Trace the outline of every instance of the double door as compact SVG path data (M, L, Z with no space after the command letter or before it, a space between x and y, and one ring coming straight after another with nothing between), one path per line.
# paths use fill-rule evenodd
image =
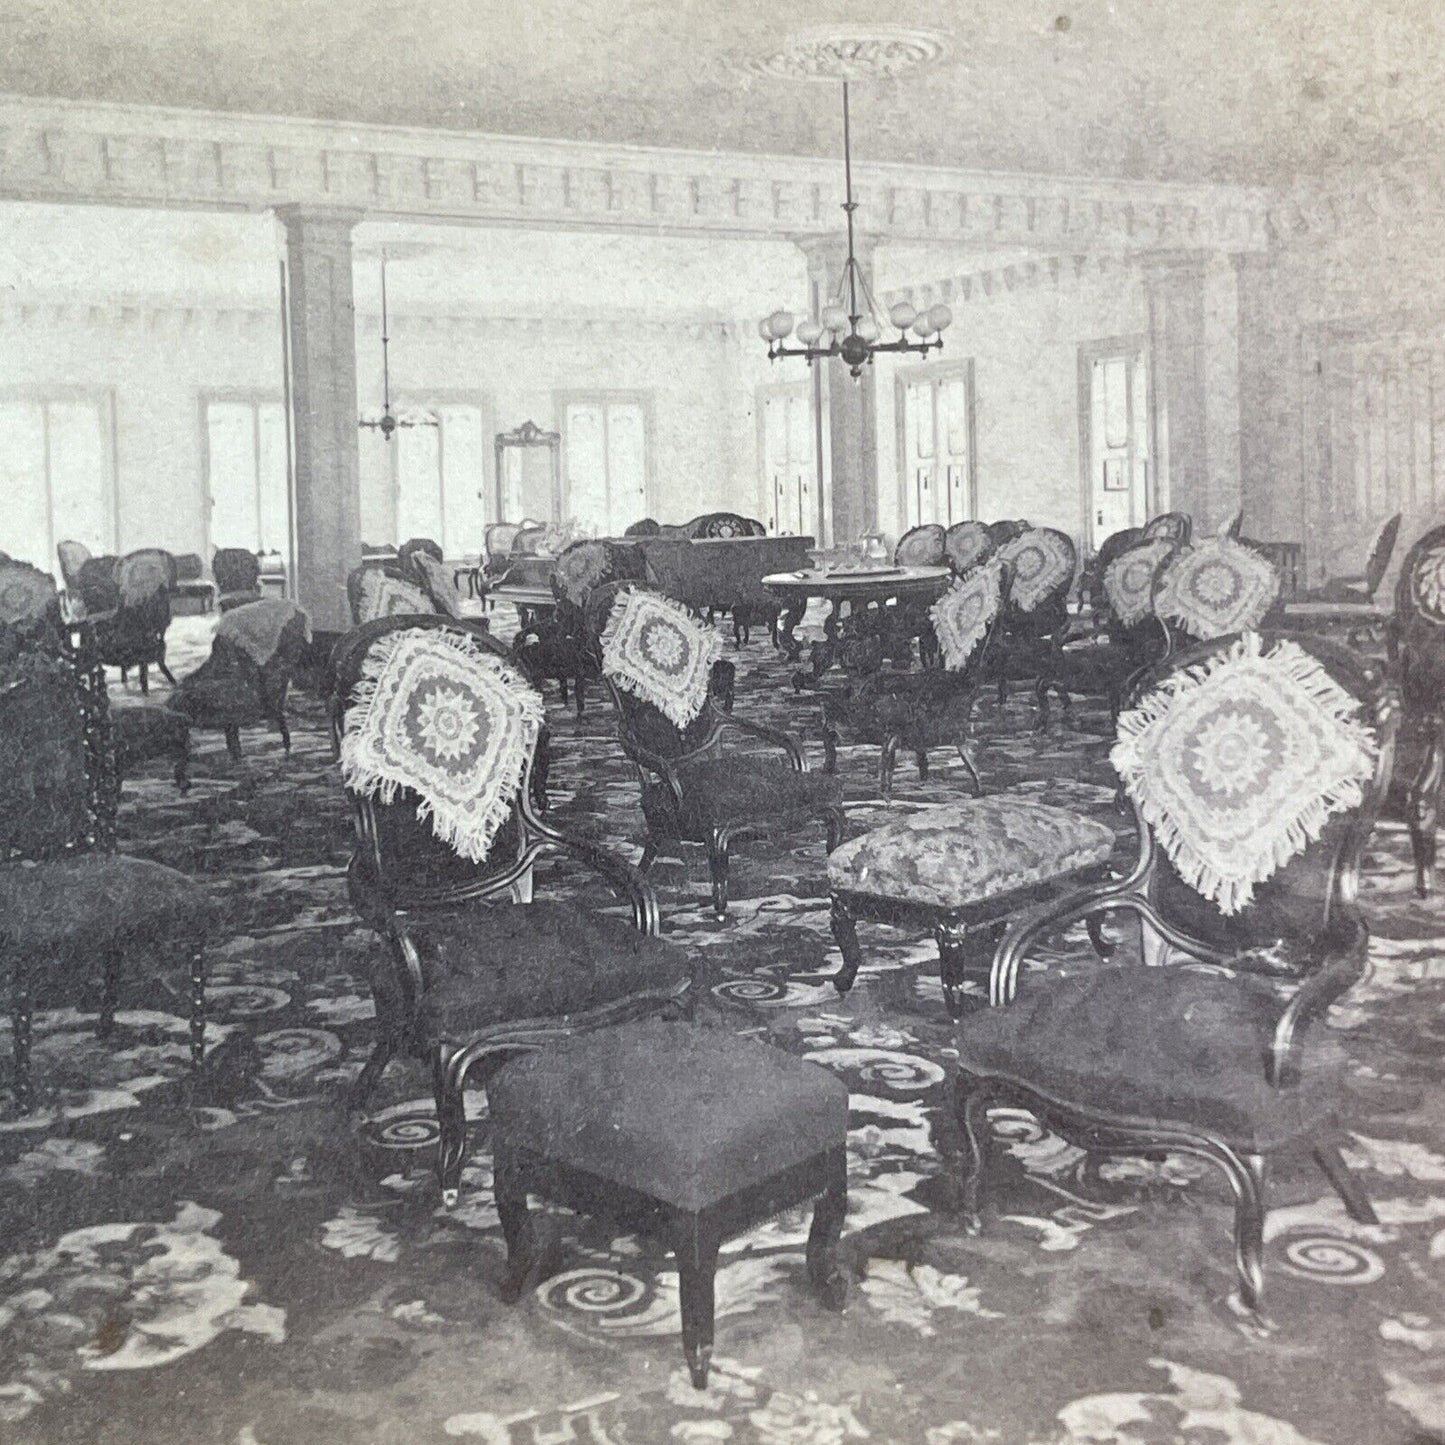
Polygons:
M818 535L816 435L811 379L762 387L759 392L763 484L766 498L766 520L769 532L776 535Z
M931 367L915 373L901 372L898 381L898 399L901 422L901 468L903 529L933 522L945 527L976 516L975 447L972 362L945 367Z

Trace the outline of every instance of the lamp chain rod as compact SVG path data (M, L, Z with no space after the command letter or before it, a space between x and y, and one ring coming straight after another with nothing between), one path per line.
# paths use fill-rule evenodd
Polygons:
M844 205L847 221L847 243L848 253L847 266L849 290L849 320L855 325L859 317L857 302L857 265L855 257L854 226L854 213L856 206L853 196L851 165L851 146L849 100L849 85L846 79L842 82L843 94L843 122L845 162L845 189L846 199Z
M389 348L386 270L386 255L383 249L381 261L381 308L383 355L383 376L384 414L390 414L389 371Z

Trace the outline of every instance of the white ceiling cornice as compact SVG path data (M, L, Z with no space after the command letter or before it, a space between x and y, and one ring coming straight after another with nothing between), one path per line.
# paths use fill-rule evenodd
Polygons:
M0 96L0 199L258 211L292 203L355 207L376 218L779 239L838 229L842 189L839 163L817 158L681 150L12 96ZM1268 193L1261 188L1168 182L1117 181L899 165L859 164L855 186L867 229L886 240L948 242L979 249L1007 246L1111 251L1163 245L1251 251L1266 245Z

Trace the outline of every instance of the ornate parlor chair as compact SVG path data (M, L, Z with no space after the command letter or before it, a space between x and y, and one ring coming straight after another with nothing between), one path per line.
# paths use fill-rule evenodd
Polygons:
M1201 1156L1224 1170L1235 1195L1234 1240L1240 1299L1251 1312L1261 1310L1266 1159L1289 1145L1308 1144L1354 1220L1377 1223L1369 1201L1340 1158L1333 1131L1340 1062L1308 1029L1363 972L1367 930L1354 902L1359 865L1390 770L1397 707L1393 688L1374 664L1318 639L1248 632L1201 645L1169 660L1148 677L1134 707L1122 715L1112 759L1136 812L1138 856L1125 876L1031 910L1014 919L992 962L992 1007L964 1020L957 1033L966 1215L975 1230L989 1134L988 1110L999 1104L1019 1105L1092 1151L1135 1153L1176 1150ZM1032 980L1015 996L1023 963L1044 940L1072 922L1131 914L1142 927L1145 964L1088 967L1075 975Z
M1067 714L1075 695L1106 696L1114 718L1131 679L1166 655L1171 637L1153 609L1156 578L1179 548L1167 539L1148 540L1137 534L1134 542L1117 553L1102 569L1100 593L1094 599L1093 632L1082 639L1068 640L1065 634L1055 633L1055 646L1037 680L1038 727L1045 730L1050 718L1049 692L1057 694Z
M530 779L543 722L542 700L505 650L474 621L415 616L376 619L343 638L332 660L337 685L331 722L357 830L347 881L357 911L389 944L390 966L374 977L380 1038L352 1093L359 1107L398 1050L414 1050L432 1065L441 1136L436 1168L446 1204L457 1200L465 1146L464 1086L474 1067L487 1079L507 1057L587 1029L687 1006L692 974L685 954L660 939L655 895L631 865L546 823L534 809ZM570 858L598 874L631 909L630 923L567 902L533 900L533 865L550 854Z
M95 641L102 663L119 668L123 685L130 667L138 668L141 694L149 693L149 668L153 663L172 686L176 681L166 664L166 633L171 620L171 595L176 579L174 557L159 548L144 548L124 555L114 566L116 604L109 616L96 620Z
M1036 687L1070 625L1068 602L1077 569L1077 552L1071 539L1058 529L1026 526L1023 530L999 546L996 556L1008 567L1011 579L1010 594L998 641L992 650L989 671L998 688L999 702L1005 701L1009 681L1033 681ZM1015 525L994 523L992 529Z
M1150 541L1159 540L1166 540L1181 546L1186 545L1191 541L1192 531L1192 519L1189 513L1177 511L1158 514L1147 522L1142 529L1143 538Z
M32 1008L101 962L103 979L96 1034L105 1039L113 1029L124 957L139 946L149 955L165 946L183 949L189 958L190 1054L195 1068L203 1061L205 1028L204 945L215 914L206 892L176 870L115 852L115 814L118 792L104 669L93 651L76 649L49 620L0 625L0 977L8 981L12 1022L12 1083L15 1106L24 1115L33 1107L30 1049Z
M911 528L902 535L894 548L893 563L899 566L936 566L947 564L946 537L945 529L937 523L925 523Z
M911 672L870 670L849 693L821 695L826 773L835 773L839 728L846 727L863 742L880 745L880 791L885 802L891 801L893 771L899 750L914 753L921 782L928 778L928 749L955 746L978 794L982 792L976 765L967 745L973 709L990 649L1007 601L1008 576L1001 561L984 562L953 582L928 613L937 662Z
M1129 527L1110 534L1100 544L1096 552L1085 563L1081 570L1079 596L1080 602L1088 607L1096 619L1102 615L1107 616L1107 601L1103 579L1110 565L1123 553L1143 540L1143 528Z
M1178 549L1159 570L1153 587L1152 607L1155 614L1170 631L1172 645L1212 640L1225 635L1270 626L1281 594L1281 575L1270 559L1250 545L1225 535Z
M57 557L61 571L63 588L69 593L79 598L80 575L83 565L92 559L92 554L86 544L73 540L62 540L57 545Z
M259 580L261 573L260 560L256 554L245 548L228 547L217 549L212 558L212 573L218 596L218 606L222 613L261 600L262 594Z
M279 734L288 753L291 743L285 704L293 674L312 636L307 615L288 600L270 597L223 613L216 627L209 658L178 684L170 705L194 727L223 730L229 755L238 761L241 757L240 728L270 723Z
M596 660L587 633L584 609L592 590L607 583L627 579L642 581L647 573L642 550L630 544L601 540L585 540L572 543L558 558L550 581L556 605L549 616L532 613L513 641L513 653L534 681L557 680L564 705L567 701L568 682L572 683L575 712L579 718L584 714L586 681L598 676Z
M985 525L996 550L1014 541L1032 528L1032 524L1024 519L1003 519Z
M986 524L975 520L966 520L952 525L946 530L944 543L945 561L957 575L962 576L990 558L997 549Z
M661 532L661 525L653 518L647 517L628 525L624 530L623 535L624 539L633 539L657 537Z
M634 583L614 583L592 592L587 609L589 632L595 639L601 671L617 709L619 742L637 769L647 836L640 864L645 872L661 848L697 842L707 845L714 913L720 918L726 914L730 850L735 840L780 835L822 821L830 850L836 847L842 830L841 788L835 778L809 772L799 744L790 735L721 710L712 693L712 675L721 647L717 634L688 608L652 588ZM729 731L765 742L785 753L786 763L724 747Z
M767 534L761 523L732 512L714 512L695 517L685 524L686 535L691 539L723 539Z
M462 595L457 583L457 569L446 564L439 554L441 549L432 542L424 546L417 546L408 552L406 543L401 550L405 559L401 565L432 603L432 610L458 620L466 615ZM488 626L486 618L476 618Z
M1409 828L1418 896L1425 897L1433 890L1437 854L1436 833L1442 782L1445 778L1445 526L1434 527L1417 540L1405 558L1396 589L1392 643L1402 693L1403 715L1391 797L1392 804L1403 816Z
M349 607L354 624L359 625L381 617L428 614L436 610L429 595L416 582L409 579L396 563L374 564L365 563L348 573L346 588Z

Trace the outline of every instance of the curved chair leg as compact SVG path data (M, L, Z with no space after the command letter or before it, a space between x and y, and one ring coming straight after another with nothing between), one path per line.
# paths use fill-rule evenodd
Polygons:
M277 728L283 743L283 750L288 754L291 750L291 738L288 721L283 711L277 714Z
M1313 1150L1313 1157L1344 1204L1351 1219L1360 1224L1375 1225L1380 1222L1373 1205L1359 1180L1342 1158L1337 1145L1331 1141L1317 1141Z
M858 943L855 921L845 901L835 894L830 900L830 924L832 933L843 957L842 967L832 980L837 993L844 995L851 989L861 964L861 951Z
M824 817L826 836L826 846L827 852L830 856L841 843L844 821L841 809L834 807L826 810Z
M347 1093L347 1106L354 1111L359 1111L363 1109L395 1054L396 1041L388 1030L375 1043L362 1070Z
M990 1099L988 1091L981 1081L970 1084L968 1075L960 1074L955 1082L955 1112L960 1126L961 1140L961 1177L963 1228L967 1234L979 1234L982 1229L981 1193L991 1135L987 1115Z
M919 782L927 783L929 775L929 767L927 753L925 749L918 749L915 753Z
M33 1106L33 1096L31 1062L31 1035L32 1013L30 984L27 965L17 957L12 963L11 976L12 1057L12 1091L17 1112L22 1115L29 1114Z
M1103 935L1103 914L1098 912L1087 914L1084 920L1087 934L1096 956L1106 962L1115 952L1115 945Z
M235 761L241 761L242 755L238 725L231 724L224 728L225 741L229 756Z
M199 1069L203 1063L205 1047L206 1009L205 989L206 981L206 962L204 949L197 947L191 951L189 971L189 992L190 1014L189 1026L191 1063L193 1070Z
M965 746L961 742L957 747L960 758L973 786L975 797L983 796L981 781L975 761Z
M823 773L830 775L835 775L837 771L837 752L839 737L837 730L830 725L825 724L822 737L824 753L824 760Z
M709 867L713 908L716 917L721 920L726 914L728 899L730 857L729 853L730 837L725 829L713 829L708 842Z
M1263 1322L1263 1232L1265 1209L1266 1166L1262 1155L1236 1151L1220 1138L1198 1135L1199 1151L1221 1168L1228 1179L1235 1197L1234 1232L1235 1263L1241 1301L1248 1310Z
M583 717L585 709L585 686L583 673L579 670L574 676L573 683L575 710L575 716L579 719Z
M148 696L149 690L149 668L147 663L143 662L139 664L138 671L140 690L143 696Z
M704 1218L693 1216L679 1223L675 1232L674 1247L679 1277L683 1345L692 1384L699 1390L706 1388L713 1346L714 1331L716 1262L721 1240L718 1229Z
M652 868L659 851L656 841L650 837L645 841L638 865L639 871L645 874Z
M828 1162L828 1182L826 1190L817 1200L806 1246L806 1266L810 1281L827 1309L839 1311L845 1307L847 1294L847 1279L838 1259L838 1244L847 1209L847 1179L846 1150L834 1150Z
M509 1304L517 1302L541 1273L542 1254L534 1220L529 1211L526 1184L503 1155L494 1172L494 1197L507 1250L507 1268L500 1292L502 1302Z
M1042 732L1047 730L1050 720L1050 708L1048 692L1050 684L1047 676L1041 675L1037 680L1035 686L1035 697L1037 713L1036 730Z
M900 735L892 734L884 742L880 759L880 772L879 779L881 796L885 803L891 803L893 774L896 761L896 755L902 741Z
M470 1061L465 1050L442 1044L437 1048L433 1061L433 1081L435 1104L440 1130L437 1150L436 1171L444 1206L450 1210L458 1202L466 1141L464 1085Z
M165 660L164 648L162 648L156 660L156 664L161 674L173 688L176 684L176 680L174 676L171 672Z

